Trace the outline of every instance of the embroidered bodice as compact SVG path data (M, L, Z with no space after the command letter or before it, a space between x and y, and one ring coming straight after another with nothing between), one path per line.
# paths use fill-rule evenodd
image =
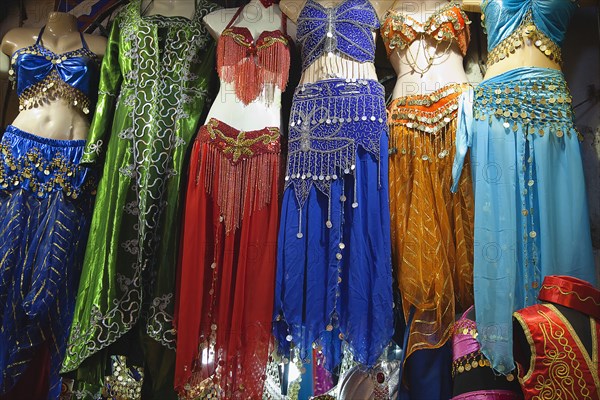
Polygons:
M553 304L545 303L528 307L513 313L523 329L531 351L531 363L528 370L519 365L519 376L525 400L545 398L571 400L580 399L597 399L600 394L600 377L598 373L598 366L600 355L600 348L598 342L600 335L600 325L596 319L591 316L585 329L589 329L592 339L591 354L584 346L577 332L566 317ZM567 298L571 294L567 294L562 297ZM578 292L569 293L576 296Z
M9 74L10 79L16 82L16 89L19 100L19 110L30 109L51 100L64 99L87 115L94 104L99 77L98 58L88 47L81 33L82 48L75 50L58 54L44 47L41 43L44 28L42 28L34 45L17 50L12 56Z
M217 70L220 77L223 81L234 84L236 95L244 104L248 104L259 97L267 84L276 86L283 92L288 80L290 62L289 40L285 31L286 17L282 16L283 31L279 30L262 32L255 41L248 28L231 26L239 15L243 7L241 6L220 36L217 49ZM266 96L265 100L269 103L274 99L271 92L271 96Z
M375 41L372 31L380 27L376 12L368 0L346 0L334 7L327 8L313 0L307 0L298 18L297 25L297 40L301 47L302 61L302 71L306 70L315 60L325 54L337 54L361 63L374 61L375 53Z
M488 66L507 57L523 44L523 40L530 40L544 54L552 60L561 64L561 46L570 20L577 7L575 0L484 0L482 4L482 22L487 33L489 54L488 59Z
M381 32L388 56L389 56L395 48L404 49L412 44L417 39L430 37L440 42L456 42L463 56L465 55L467 50L470 39L469 25L470 21L465 13L456 3L450 2L430 16L423 24L412 17L396 10L388 10L386 14L381 28Z

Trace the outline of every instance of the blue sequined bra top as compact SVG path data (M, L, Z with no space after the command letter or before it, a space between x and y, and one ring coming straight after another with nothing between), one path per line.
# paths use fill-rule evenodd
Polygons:
M19 97L19 111L40 106L53 100L62 99L85 114L89 113L95 102L99 78L98 57L88 47L81 33L82 48L59 54L53 52L42 45L41 40L44 28L42 28L34 45L17 50L12 56L9 77L16 85L16 90Z
M529 42L533 44L547 57L558 64L562 64L561 47L569 22L577 7L575 0L484 0L482 4L482 23L487 32L488 44L488 66L508 57L517 49Z
M297 29L297 40L301 47L302 57L302 71L309 67L316 59L325 54L334 54L341 55L358 62L373 62L375 55L375 43L372 31L380 27L376 12L368 0L345 0L335 7L327 8L321 5L314 0L307 0L298 18Z

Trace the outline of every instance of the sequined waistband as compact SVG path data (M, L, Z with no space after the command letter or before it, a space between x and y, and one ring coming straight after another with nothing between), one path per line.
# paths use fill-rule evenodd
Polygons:
M389 112L389 121L390 125L401 125L427 133L435 134L442 129L455 118L458 108L458 101L460 94L469 89L469 84L452 84L443 87L429 94L423 95L416 95L401 97L392 101L388 108Z
M536 26L532 18L531 10L525 16L520 25L507 37L503 40L495 47L489 51L487 61L487 67L507 58L521 48L527 45L533 45L544 55L554 62L560 65L562 64L562 59L561 48L540 30Z
M458 395L452 398L451 400L518 400L524 398L517 393L507 390L481 390L479 391L474 391Z
M218 147L223 154L232 162L236 163L240 160L248 159L258 154L271 153L280 153L280 132L278 127L267 127L259 130L247 131L240 131L217 119L211 118L208 123L201 128L198 137L199 142L207 142L214 146Z
M298 87L295 91L290 119L287 168L285 179L286 187L293 184L300 204L304 203L313 184L329 197L331 182L348 174L354 174L357 146L361 147L379 159L381 135L387 133L387 129L384 89L377 81L369 80L332 79Z
M562 137L565 133L570 135L573 128L572 99L563 75L559 71L537 68L521 68L495 77L482 83L475 89L474 112L475 119L491 121L494 117L504 121L504 127L516 131L519 124L527 124L526 134L538 133L540 137L544 135L544 128L551 126L557 137Z
M85 140L58 140L36 136L9 125L0 143L0 151L2 155L2 164L0 168L0 189L12 190L20 187L33 192L40 198L45 197L51 192L61 190L68 196L74 199L78 197L82 191L92 190L94 186L94 180L89 178L90 172L88 168L79 165L85 145Z

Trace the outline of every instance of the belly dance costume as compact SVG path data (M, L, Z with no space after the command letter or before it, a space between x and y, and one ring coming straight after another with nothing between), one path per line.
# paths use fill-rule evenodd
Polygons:
M459 101L462 93L469 94L469 85L465 84L449 84L429 94L399 97L388 106L390 130L390 200L392 235L392 252L406 321L413 308L413 316L407 348L407 357L416 350L438 348L448 341L456 310L464 309L472 304L473 212L473 197L470 170L461 175L458 194L450 193ZM415 41L434 39L445 46L457 44L464 57L469 41L468 16L454 3L449 3L434 14L423 24L395 10L388 10L381 31L388 55L397 49L405 49Z
M574 126L571 98L563 74L558 70L534 67L525 67L511 70L484 81L476 89L473 109L474 121L458 136L457 147L464 148L470 144L475 194L474 269L474 290L477 322L482 350L496 371L507 374L514 369L511 315L513 311L535 303L542 279L549 274L571 275L593 282L595 273L578 132ZM484 23L488 33L488 66L509 56L513 50L529 43L551 59L561 64L560 47L570 18L577 7L571 0L487 0L483 2ZM463 153L457 154L456 171L460 170Z
M476 339L478 335L476 323L467 316L474 311L472 305L456 322L452 330L452 342L453 352L452 375L454 383L454 394L451 400L516 400L524 398L520 393L519 386L513 374L497 377L491 368L489 360L481 353L480 346Z
M50 384L48 399L58 399L61 388L59 372L64 355L72 317L82 258L87 236L93 203L94 180L90 178L89 170L79 165L86 140L59 140L37 136L9 124L0 144L0 294L0 394L8 391L16 384L31 362L39 353L48 349L50 353ZM11 61L10 77L15 81L21 110L34 108L49 101L59 100L67 102L75 109L87 114L94 104L93 94L97 89L98 72L97 57L88 48L82 36L82 48L62 54L55 54L40 43L43 27L35 44L15 52Z
M178 331L177 356L175 386L186 399L206 394L206 386L216 385L211 390L230 399L261 399L262 395L271 340L271 333L276 262L276 242L279 217L280 171L280 127L271 127L250 131L241 131L212 117L200 130L192 151L187 192L182 240L182 261L180 267L175 321ZM217 49L217 70L222 81L234 84L236 98L246 104L259 99L271 105L274 101L274 86L283 91L287 83L290 63L289 43L285 28L285 17L281 18L284 30L262 32L255 42L247 28L231 26L241 12L241 7L221 34Z
M526 400L545 399L576 400L600 399L600 377L598 368L600 356L600 291L589 283L569 276L548 276L544 278L538 298L543 304L537 304L518 311L513 314L524 334L523 342L527 341L530 358L522 357L518 364L519 380Z
M387 184L387 127L383 87L376 80L339 77L341 71L332 71L327 79L301 85L295 91L290 117L287 167L278 242L277 277L275 295L274 334L283 353L288 355L292 345L296 346L301 360L308 363L313 344L323 352L326 366L330 368L340 362L342 341L348 343L356 361L368 365L373 365L391 339L393 329L388 189ZM380 26L375 11L367 0L347 0L334 8L325 8L313 0L308 0L298 18L298 41L301 46L304 71L322 55L329 53L355 61L358 66L373 63L375 47L372 31Z

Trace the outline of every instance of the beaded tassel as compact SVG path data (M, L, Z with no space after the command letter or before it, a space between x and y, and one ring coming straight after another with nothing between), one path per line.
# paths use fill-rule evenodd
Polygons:
M201 131L200 140L205 141L207 152L203 165L205 176L205 190L215 198L224 219L226 233L238 228L247 208L252 211L260 209L270 202L273 183L277 184L278 179L279 153L279 130L275 128L268 128L264 130L251 132L238 131L229 127L217 129L218 121L212 119L205 127L208 135ZM225 132L226 130L235 131L235 133Z
M219 75L223 81L234 84L236 96L246 105L260 97L265 87L276 86L283 92L288 80L290 61L287 38L283 37L269 37L248 43L245 36L234 32L232 28L223 32L219 41L217 49L217 62L219 66ZM274 92L264 94L264 99L269 105L274 99Z

